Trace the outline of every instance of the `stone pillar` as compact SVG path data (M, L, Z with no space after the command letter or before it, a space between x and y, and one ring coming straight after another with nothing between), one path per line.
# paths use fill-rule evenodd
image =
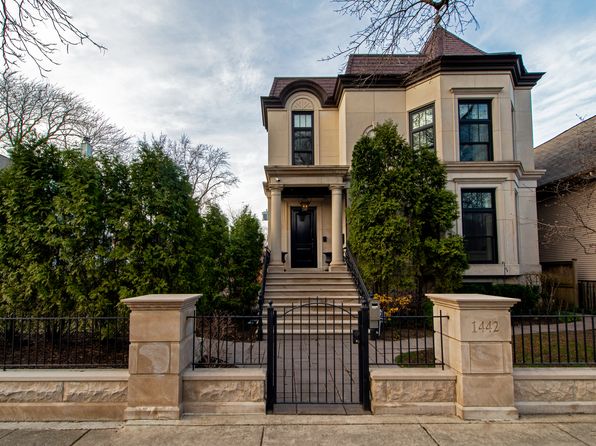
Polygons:
M283 268L282 264L281 247L281 228L282 224L281 213L281 194L283 187L280 185L271 185L270 189L271 198L270 219L269 248L271 252L270 266L273 270L277 269L279 270Z
M129 375L128 388L128 405L125 411L125 419L131 420L142 419L179 419L182 414L182 371L190 365L192 360L193 324L187 317L193 315L195 304L200 295L182 294L164 295L149 295L127 299L123 301L131 309L130 318Z
M511 327L510 308L520 300L509 298L476 294L427 294L434 304L433 313L437 317L439 313L450 318L442 320L443 339L442 340L444 360L447 366L456 372L456 414L464 420L504 420L517 419L518 413L514 405L514 390L512 370ZM435 349L440 360L439 318L435 318Z
M331 191L332 204L332 233L331 237L332 249L332 259L329 270L332 271L345 270L346 268L343 256L343 242L342 238L343 216L343 185L333 185L329 186Z

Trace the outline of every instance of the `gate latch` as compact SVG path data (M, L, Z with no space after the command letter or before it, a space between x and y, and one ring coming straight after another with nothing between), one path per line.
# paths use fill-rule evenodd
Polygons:
M352 334L352 338L353 344L359 344L360 337L360 333L359 330L353 330Z

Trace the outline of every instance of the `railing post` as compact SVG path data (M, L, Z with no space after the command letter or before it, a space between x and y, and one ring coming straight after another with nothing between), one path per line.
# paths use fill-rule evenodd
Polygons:
M266 380L267 378L266 395L266 411L272 411L276 396L276 318L276 314L271 302L270 301L267 311L267 373Z
M442 339L435 339L434 346L440 346L440 352L435 352L436 356L440 355L446 366L456 372L456 414L463 419L492 420L516 419L519 415L514 405L514 392L512 368L511 325L510 309L519 299L473 294L428 294L434 305L433 312L435 323L439 325L435 330L435 335Z
M263 339L263 325L262 304L263 294L262 291L259 294L259 310L258 314L257 331L257 341L262 341Z
M359 322L359 370L360 384L359 386L360 400L364 410L371 410L370 389L369 360L369 311L368 302L364 301L358 314Z

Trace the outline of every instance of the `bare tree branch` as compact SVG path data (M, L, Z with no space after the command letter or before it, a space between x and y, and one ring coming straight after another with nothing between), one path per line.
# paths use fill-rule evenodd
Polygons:
M363 51L370 53L391 54L404 50L408 43L415 49L420 49L437 25L462 33L471 23L478 29L478 23L471 10L476 0L331 0L340 5L336 11L341 14L354 16L367 24L360 30L350 36L350 42L344 48L340 48L322 60L327 60Z
M200 209L202 209L226 195L230 188L237 185L239 179L230 171L229 154L221 148L205 144L193 145L191 141L186 135L182 135L178 141L170 140L162 134L157 140L167 153L185 172L192 186L193 195Z
M29 80L12 72L0 78L0 149L5 152L18 143L30 137L41 137L62 148L74 148L79 147L83 138L87 138L96 152L127 155L132 149L130 136L78 96L42 81Z
M101 51L105 51L106 47L96 42L85 32L75 25L71 15L54 0L0 0L0 18L2 25L0 48L4 65L4 73L15 70L19 65L27 60L33 60L42 76L49 71L48 65L57 65L55 55L60 46L67 47L81 45L86 42L90 43ZM40 37L40 31L46 28L54 38L48 42L49 36Z

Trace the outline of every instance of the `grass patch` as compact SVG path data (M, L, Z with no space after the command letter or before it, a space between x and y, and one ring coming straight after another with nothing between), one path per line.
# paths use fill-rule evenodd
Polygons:
M435 367L435 357L433 349L422 350L414 351L403 353L395 357L395 361L396 365L403 367Z
M555 366L596 366L595 347L594 343L595 333L593 329L575 333L570 330L567 334L565 331L527 334L517 334L513 338L514 365L525 367L550 365Z

